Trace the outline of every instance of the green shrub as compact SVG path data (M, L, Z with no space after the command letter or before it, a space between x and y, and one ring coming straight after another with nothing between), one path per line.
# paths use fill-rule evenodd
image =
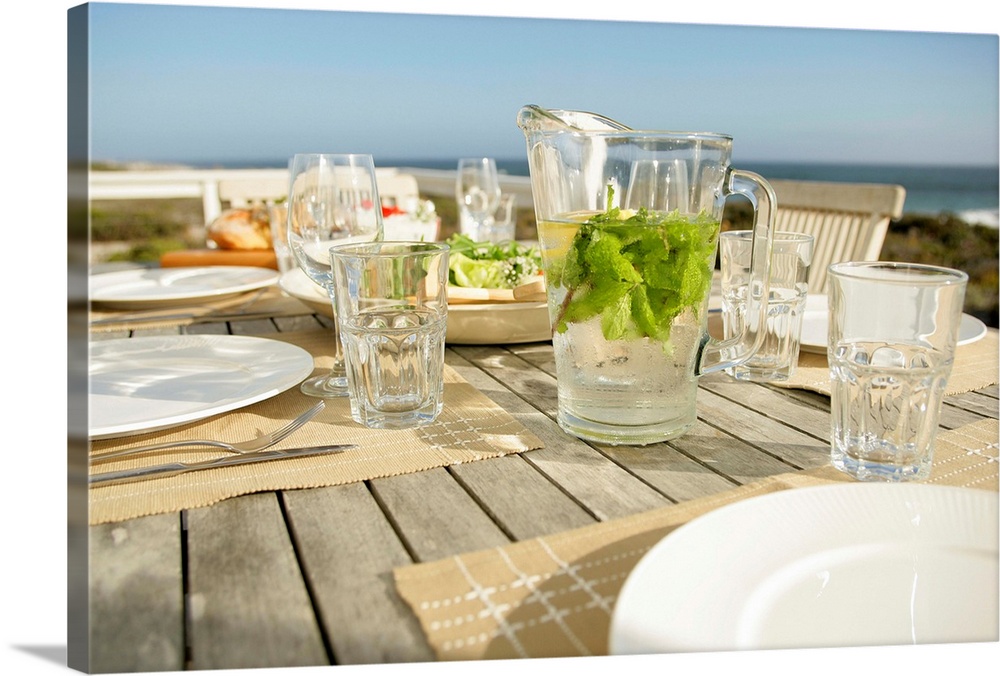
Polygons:
M174 239L153 239L135 243L126 251L113 253L108 256L108 261L150 262L154 263L158 262L162 254L172 251L181 250L189 247L188 243L182 240Z
M970 225L953 215L925 216L905 214L900 220L891 223L880 256L880 260L909 262L943 266L964 271L970 276L966 292L965 311L978 317L990 326L997 327L1000 310L1000 279L998 257L1000 253L1000 230L976 224Z
M151 238L183 238L192 227L204 226L200 200L110 200L92 202L90 208L90 239L96 242L129 241Z

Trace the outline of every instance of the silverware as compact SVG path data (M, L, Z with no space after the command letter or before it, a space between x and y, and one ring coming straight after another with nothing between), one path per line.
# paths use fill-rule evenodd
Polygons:
M279 450L267 450L233 456L227 456L212 460L188 463L176 462L142 468L107 472L91 475L88 480L90 487L95 487L118 484L147 479L174 476L193 471L297 457L306 457L324 454L337 453L356 448L357 444L337 444L331 445Z
M284 426L272 432L263 434L254 439L243 442L233 443L214 440L207 440L199 439L164 442L131 448L109 453L95 455L91 458L91 462L99 462L118 457L156 450L192 446L208 446L222 448L237 453L246 453L263 450L279 442L317 415L325 406L324 400L318 400L312 407Z

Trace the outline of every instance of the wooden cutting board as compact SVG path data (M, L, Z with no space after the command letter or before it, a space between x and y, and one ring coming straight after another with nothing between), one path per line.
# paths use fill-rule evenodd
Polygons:
M544 280L535 280L511 289L493 289L458 287L449 285L446 291L449 304L479 303L539 302L547 300Z
M274 250L243 250L202 249L198 250L182 250L165 253L160 257L160 267L185 267L223 265L264 267L278 270L278 265Z

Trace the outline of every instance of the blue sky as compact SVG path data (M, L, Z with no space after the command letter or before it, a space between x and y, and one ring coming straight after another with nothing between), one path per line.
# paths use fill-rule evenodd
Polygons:
M593 110L639 128L725 132L734 135L734 160L996 165L998 152L998 35L887 30L673 24L661 22L395 14L256 7L207 7L92 3L90 34L92 155L95 159L191 162L275 161L300 151L368 152L379 158L452 158L470 154L519 159L524 153L523 137L514 123L522 104Z

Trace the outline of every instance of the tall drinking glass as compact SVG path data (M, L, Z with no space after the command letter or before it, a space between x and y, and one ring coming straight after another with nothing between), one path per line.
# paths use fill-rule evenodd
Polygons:
M336 284L338 320L347 354L347 366L352 419L370 428L403 429L429 424L434 421L442 410L444 390L443 375L447 314L448 244L393 241L335 246L331 250Z
M492 217L492 222L484 240L496 243L514 240L516 236L516 195L508 193L502 193L498 206Z
M382 240L383 223L372 155L359 154L295 154L290 164L290 184L288 202L288 244L298 265L311 280L325 289L335 309L334 281L329 252L333 244ZM347 396L347 379L339 327L334 326L334 364L329 373L308 379L301 384L301 391L307 395L325 398Z
M897 482L928 479L942 402L953 363L968 276L962 271L927 265L887 262L844 262L829 266L829 290L830 316L828 356L832 386L831 403L832 419L831 462L836 468L860 480Z
M814 237L803 232L774 232L767 306L766 324L762 329L764 336L764 343L754 356L742 364L729 367L725 371L736 379L760 382L785 382L794 375L798 363L803 318L807 299L808 276L814 249ZM745 230L727 231L720 234L719 255L721 272L722 310L725 338L742 332L744 323L759 321L759 314L748 314L746 299L751 290L750 284L753 247L753 232Z
M483 157L481 158L463 158L459 160L456 184L456 198L459 210L461 232L476 241L486 241L486 236L501 197L501 189L495 159Z

